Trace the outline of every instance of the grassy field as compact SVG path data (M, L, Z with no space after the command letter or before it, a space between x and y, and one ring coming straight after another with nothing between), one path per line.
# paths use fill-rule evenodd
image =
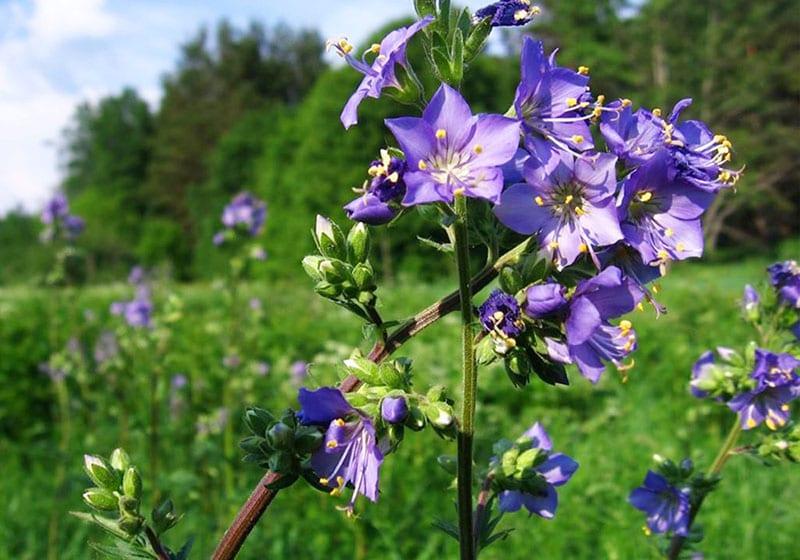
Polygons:
M679 459L690 455L701 468L709 465L733 418L727 410L692 398L686 389L691 365L701 352L717 345L744 346L751 334L738 317L737 300L745 283L762 281L769 256L738 261L679 265L662 283L661 298L670 312L656 321L649 309L631 316L640 336L635 368L626 384L614 370L595 387L571 371L572 386L555 389L537 382L517 391L499 367L480 371L477 425L477 458L487 461L493 440L516 436L538 419L549 429L556 448L576 458L582 465L570 483L561 489L559 512L552 522L515 513L501 522L515 530L510 538L489 548L481 558L510 560L535 558L642 559L658 557L642 532L643 516L626 503L628 491L639 484L656 453ZM240 437L242 406L253 403L275 409L295 405L289 363L301 358L315 363L307 385L335 383L338 375L334 364L360 342L359 326L342 311L314 297L307 285L285 284L277 286L248 286L247 293L263 300L263 315L250 325L256 331L250 357L271 363L270 373L262 377L244 370L232 380L221 365L222 295L212 286L172 287L184 302L183 319L177 322L162 368L166 376L180 371L190 379L179 411L171 410L165 382L161 396L164 419L159 487L167 490L186 517L169 542L195 534L195 558L207 558L228 520L262 473L221 456L225 429L197 430L197 425L220 408L221 386L232 387L240 407L230 411L233 433ZM79 495L86 484L80 468L82 452L107 454L119 443L121 410L128 409L131 421L126 448L143 469L147 484L146 411L135 381L126 394L112 394L108 380L94 376L72 381L72 433L67 456L60 456L50 381L36 369L53 347L47 336L46 295L33 290L11 289L0 291L0 544L0 558L45 559L52 511L59 522L56 558L89 558L86 540L101 537L67 516L65 511L83 509ZM299 484L280 495L243 550L241 558L439 559L456 557L456 543L430 526L437 517L454 518L452 480L434 461L438 454L454 452L455 445L428 433L408 433L400 449L384 462L380 502L362 505L360 518L354 523L335 510L336 500ZM800 520L796 499L800 494L800 478L792 467L767 468L746 458L736 458L726 467L723 485L708 501L700 520L708 535L703 547L707 559L798 558L794 530ZM458 329L455 317L446 317L397 353L414 359L417 386L441 382L458 386ZM407 279L384 293L384 317L403 318L450 290L446 283L418 286ZM129 291L122 285L87 289L76 300L82 313L82 336L90 340L108 320L107 303ZM66 482L59 491L52 486L58 464L66 465ZM149 366L145 359L132 369L131 378L146 376ZM236 469L226 490L224 478L228 467ZM785 246L784 258L798 252L796 246ZM59 345L71 336L64 326Z

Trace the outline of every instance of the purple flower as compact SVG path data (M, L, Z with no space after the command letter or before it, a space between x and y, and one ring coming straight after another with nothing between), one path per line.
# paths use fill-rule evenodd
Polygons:
M385 397L381 403L381 417L387 422L391 424L396 424L404 421L408 414L408 406L405 397Z
M80 217L73 215L68 215L63 219L63 223L66 234L69 239L73 239L82 233L85 227L85 221Z
M585 100L588 89L589 76L565 68L557 67L555 63L555 52L549 57L545 56L542 43L525 36L521 54L521 80L516 91L514 103L517 117L523 122L526 131L542 136L564 149L581 151L593 148L593 142L588 122L592 115L583 115L582 111L590 104Z
M268 255L264 248L260 246L256 246L251 249L250 253L250 257L258 261L265 261Z
M299 386L304 381L308 374L309 365L306 361L299 360L292 363L290 367L290 372L292 376L294 382Z
M690 390L693 396L697 398L706 398L709 393L703 387L708 388L717 385L716 379L718 378L717 371L717 367L713 352L705 351L693 365L690 386ZM732 349L724 347L717 347L716 351L719 356L724 362L728 362L735 354ZM722 400L721 396L716 400Z
M170 385L173 390L178 390L182 389L188 385L188 378L184 374L178 373L173 375L171 379Z
M526 183L515 184L502 193L501 203L493 209L500 221L512 230L525 235L537 233L540 246L555 262L559 270L573 263L582 252L594 255L594 247L610 245L622 239L614 198L616 187L615 156L603 153L578 158L540 139L528 138L528 146L531 153L524 170Z
M384 149L380 152L381 158L372 162L368 171L372 179L365 187L361 196L347 204L344 209L349 219L373 225L380 225L390 222L397 214L399 201L405 196L406 190L405 182L403 177L406 170L406 161L392 156Z
M143 267L137 265L137 266L132 267L128 277L128 282L133 285L141 285L145 280L145 272Z
M656 117L649 111L643 108L633 111L629 100L611 102L607 108L614 110L603 113L600 124L600 130L610 150L622 160L630 166L638 166L649 160L655 153L665 145L664 121Z
M407 206L435 202L452 203L455 193L462 193L469 197L481 198L498 203L503 186L503 173L500 166L508 162L516 153L519 142L519 122L499 115L473 115L467 103L455 89L443 84L433 97L420 118L404 117L386 120L386 124L395 136L407 159L408 169L404 176L407 191L402 203Z
M329 42L328 46L334 48L338 54L344 58L348 64L365 76L344 107L340 117L342 123L346 129L357 123L357 110L359 105L367 96L377 99L384 88L391 87L403 89L395 74L397 64L407 69L406 47L414 35L433 21L434 17L428 16L407 27L403 27L391 32L382 40L380 44L376 44L366 51L359 61L350 54L354 47L344 39L334 42ZM366 61L366 53L377 54L371 64Z
M221 220L223 224L227 229L232 230L237 229L246 231L251 236L256 236L261 232L266 218L266 206L264 202L258 199L249 192L242 192L234 197L230 204L224 208ZM225 242L225 235L223 231L214 236L213 241L215 245L219 245Z
M223 366L229 369L233 369L238 368L241 364L241 358L236 354L232 354L224 357L223 360Z
M67 377L67 373L64 369L51 366L49 363L46 362L39 365L39 370L48 376L52 382L57 383L61 382Z
M622 320L618 326L611 325L608 320L632 311L644 294L635 282L623 275L620 269L611 266L594 277L579 283L569 303L565 323L566 341L562 342L551 338L545 338L550 358L563 363L575 363L583 375L596 384L605 368L604 362L611 361L618 369L628 369L632 364L623 366L622 362L636 347L636 335L629 320Z
M224 242L226 237L225 232L219 232L214 235L212 239L212 243L216 246L221 246Z
M492 338L497 353L504 354L516 346L516 339L524 329L524 324L520 317L520 307L515 297L496 288L478 310L479 319L483 327Z
M670 261L702 256L703 248L703 232L700 218L713 200L713 194L693 187L679 179L670 177L668 153L661 151L632 173L623 181L618 200L621 229L627 243L639 252L646 265L663 265Z
M533 468L539 477L540 489L535 493L516 490L504 490L499 495L499 510L505 513L518 511L523 505L532 514L536 514L547 519L553 518L556 512L558 501L556 487L564 485L578 469L578 463L570 457L561 453L552 453L552 443L544 428L537 422L523 434L523 438L531 440L531 448L537 450L546 458Z
M779 300L790 307L796 308L800 308L800 268L795 261L791 260L779 263L775 263L768 268L771 283L777 291Z
M549 283L540 284L529 287L526 292L526 296L525 313L532 318L539 319L552 314L557 313L566 307L567 301L565 297L566 291L566 287L554 282L547 282Z
M378 495L379 472L384 456L377 443L375 429L370 418L351 406L338 389L325 387L312 392L301 387L298 398L301 408L298 416L302 424L320 426L326 429L324 444L311 456L311 466L320 477L320 483L331 488L331 495L339 495L347 483L353 487L353 493L347 509L351 512L357 496L362 494L372 501L377 501Z
M656 534L672 532L678 535L685 536L689 530L690 498L688 492L679 489L672 485L661 475L649 470L641 486L633 490L629 497L629 502L637 509L647 514L647 527Z
M744 288L743 295L741 301L741 307L745 313L751 313L758 309L760 301L760 296L756 289L748 283Z
M800 360L787 353L777 354L761 349L755 349L755 366L749 378L755 383L754 388L731 399L727 404L731 409L738 413L742 427L747 430L756 427L764 421L772 431L782 427L789 419L789 403L800 396L800 376L798 372Z
M534 16L540 14L540 9L536 6L531 4L531 0L501 0L477 10L474 15L474 20L479 21L485 18L491 18L490 23L492 27L509 26L520 26L528 24Z
M249 306L251 310L256 311L262 309L262 301L258 298L254 297L249 300Z
M144 286L140 286L134 299L130 301L116 302L111 304L110 310L113 315L123 316L128 325L135 328L148 328L152 326L152 317L153 307L149 295L149 290Z
M102 364L112 359L117 356L119 349L117 340L114 333L110 331L103 331L98 338L94 348L94 358L97 364Z
M262 361L256 363L255 368L255 373L260 376L265 376L269 373L270 369L270 364L266 362Z
M62 193L56 193L46 204L41 214L41 221L47 225L51 225L60 221L69 214L69 204L66 196Z

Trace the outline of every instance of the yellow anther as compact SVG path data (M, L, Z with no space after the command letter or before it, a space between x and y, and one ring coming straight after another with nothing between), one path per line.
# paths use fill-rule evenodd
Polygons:
M599 95L598 95L596 100L597 104L602 105L604 104L605 100L605 95L601 94Z
M532 6L530 10L531 14L533 15L537 15L541 13L541 8L538 6Z
M566 101L566 103L568 107L573 107L577 105L578 103L577 99L573 98L567 98Z
M587 213L586 212L582 207L576 207L575 210L575 214L580 217L581 216L582 216Z
M568 204L572 202L573 199L574 201L574 196L571 194L570 194L565 197L564 202L566 204Z
M424 160L420 160L418 163L418 168L421 170L426 170L428 166L426 162Z
M652 287L652 290L654 294L658 294L660 290L660 286L658 283L654 283Z
M632 328L632 323L628 320L624 320L620 321L619 326L622 330L624 332L630 331Z
M395 171L387 177L389 181L393 183L397 183L399 179L399 175L397 171Z
M477 154L481 154L484 150L483 146L479 144L476 144L473 148L474 153Z
M657 255L660 260L667 260L669 257L669 253L668 255L667 251L662 249L658 251Z
M580 253L587 253L589 249L587 244L583 243L581 243L578 248Z
M465 190L464 188L458 188L454 190L453 193L456 196L461 196L464 194Z
M445 129L438 129L435 133L436 138L440 140L445 139L447 134Z
M785 412L788 411L789 411L789 406L788 404L785 404L781 405L781 410Z
M776 423L773 419L773 418L768 416L765 420L765 422L769 429L774 431L778 428L779 424Z
M643 531L646 536L650 536L652 533L652 531L647 526L643 526Z
M534 199L535 203L539 206L543 206L544 205L544 201L541 196L536 196Z
M558 248L559 246L558 242L554 241L552 241L548 243L548 248L552 250L554 250Z
M625 98L621 100L621 106L624 107L628 107L632 105L632 101L629 99Z
M681 242L680 242L676 244L676 250L680 252L686 251L685 250L685 244Z
M326 443L326 447L330 449L333 449L337 447L338 446L338 442L335 440L330 440Z
M498 322L503 320L504 316L504 313L501 311L496 311L492 316L494 320Z
M757 424L753 418L751 417L752 418L748 418L747 423L748 428L752 428L756 426Z
M590 70L589 67L585 66L581 65L583 66L579 66L577 72L582 75L588 75Z
M384 167L383 166L379 166L375 165L377 166L371 166L368 170L368 175L375 177L384 173L385 171Z
M376 43L374 43L370 46L369 51L369 52L374 53L376 54L380 52L380 48L381 48L380 44Z
M573 135L571 138L572 141L577 144L583 143L585 139L584 138L582 135Z
M726 141L727 141L727 137L724 135L718 135L720 134L713 136L713 142L716 143L722 143Z
M339 418L338 418L334 420L334 424L339 427L341 427L345 426L345 423L343 419Z
M381 149L379 153L380 153L381 163L382 161L383 166L388 167L391 161L391 155L390 155L388 150L386 149Z
M659 108L654 108L652 111L653 116L657 117L661 117L662 115L662 110Z
M514 17L515 21L520 21L528 18L529 16L529 10L527 9L519 9L521 10L517 10L514 14Z
M319 484L327 486L329 483L329 479L324 477L319 479Z
M653 195L652 192L648 191L643 191L645 192L640 192L637 197L641 202L648 202L652 199Z
M672 237L674 235L674 231L673 229L668 227L665 231L665 235L668 237Z
M644 311L644 306L642 302L639 302L636 306L637 310L640 311Z
M340 50L344 54L349 54L354 48L352 44L344 38L340 38L336 44Z
M602 109L601 106L596 106L592 111L592 117L596 119L601 117L602 113Z

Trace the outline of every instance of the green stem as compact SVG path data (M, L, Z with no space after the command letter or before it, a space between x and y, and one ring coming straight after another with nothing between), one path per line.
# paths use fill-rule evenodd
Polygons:
M475 560L475 543L472 519L472 452L476 398L477 370L475 366L473 343L473 316L471 300L468 233L467 202L463 195L457 194L455 198L455 207L457 218L453 225L458 278L462 328L462 358L463 380L462 408L457 441L457 484L460 554L461 560Z
M731 454L742 430L740 421L737 414L734 425L731 428L724 442L710 468L709 474L716 475L720 473ZM676 560L679 556L682 549L685 543L686 538L675 534L672 539L667 554L668 560ZM689 521L687 529L691 529L693 523L701 508L707 494L700 496L692 507L689 514Z

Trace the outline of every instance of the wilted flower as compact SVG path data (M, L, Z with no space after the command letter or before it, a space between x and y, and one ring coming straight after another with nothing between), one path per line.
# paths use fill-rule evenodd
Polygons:
M499 508L501 512L516 512L523 506L531 513L549 519L554 517L558 503L557 487L566 483L576 471L579 465L573 458L561 453L552 453L552 443L545 429L537 422L523 434L516 445L524 444L528 448L523 451L516 446L502 456L494 458L492 467L495 472L500 472L521 486L519 490L503 490L499 495ZM507 474L506 467L512 467L513 472ZM521 480L515 480L518 474Z
M614 200L616 188L615 156L603 153L577 158L570 153L556 148L544 140L529 137L528 145L531 155L525 166L524 173L526 182L513 185L502 193L501 203L493 209L500 221L512 230L525 235L536 234L542 250L552 258L559 270L572 264L582 252L594 254L594 248L613 244L622 238Z
M346 104L339 118L346 129L357 123L357 110L360 103L366 97L379 98L382 90L388 87L403 89L396 76L396 65L407 67L406 49L409 42L416 33L431 23L434 18L430 16L418 21L407 27L403 27L391 32L378 44L372 45L364 54L360 61L350 54L354 47L345 39L329 42L327 47L332 48L352 67L365 76ZM366 56L369 52L376 55L371 64L366 61Z
M728 402L728 406L738 414L743 429L756 428L763 420L772 431L784 426L789 418L789 403L800 396L800 376L798 372L799 360L789 353L776 354L763 349L755 349L755 366L749 378L756 384L752 389L733 398Z
M479 9L474 13L474 20L479 21L485 18L491 18L490 23L492 27L509 26L520 26L528 24L534 16L539 14L541 10L538 6L532 5L531 0L499 0L499 1Z
M654 533L659 533L673 532L678 535L685 536L689 530L690 498L688 492L677 488L669 483L666 478L655 472L648 471L642 486L633 490L629 497L629 501L635 508L647 513L647 527Z
M404 175L406 194L402 202L406 206L435 202L452 203L456 192L469 197L481 198L498 203L503 186L503 173L500 167L515 156L519 142L519 122L499 115L473 115L466 101L458 92L443 83L425 109L421 118L409 117L387 119L386 123L398 141L407 159L408 169Z
M516 339L524 329L524 324L520 317L520 307L514 296L498 289L493 291L478 310L479 318L483 327L492 338L497 353L504 354L516 346Z
M403 177L406 170L406 160L391 156L387 150L383 149L380 152L380 159L372 162L367 173L373 178L364 187L362 195L349 203L344 208L348 218L372 225L377 225L388 223L397 215L399 202L405 196L406 190L405 182Z
M311 466L320 477L319 483L332 489L330 493L335 496L340 494L346 484L352 485L353 493L347 508L348 512L352 512L357 495L362 494L374 502L378 497L379 470L384 457L376 439L375 429L371 419L350 405L338 389L325 387L312 392L301 387L298 398L301 408L298 417L303 425L316 425L326 429L324 444L311 456Z

